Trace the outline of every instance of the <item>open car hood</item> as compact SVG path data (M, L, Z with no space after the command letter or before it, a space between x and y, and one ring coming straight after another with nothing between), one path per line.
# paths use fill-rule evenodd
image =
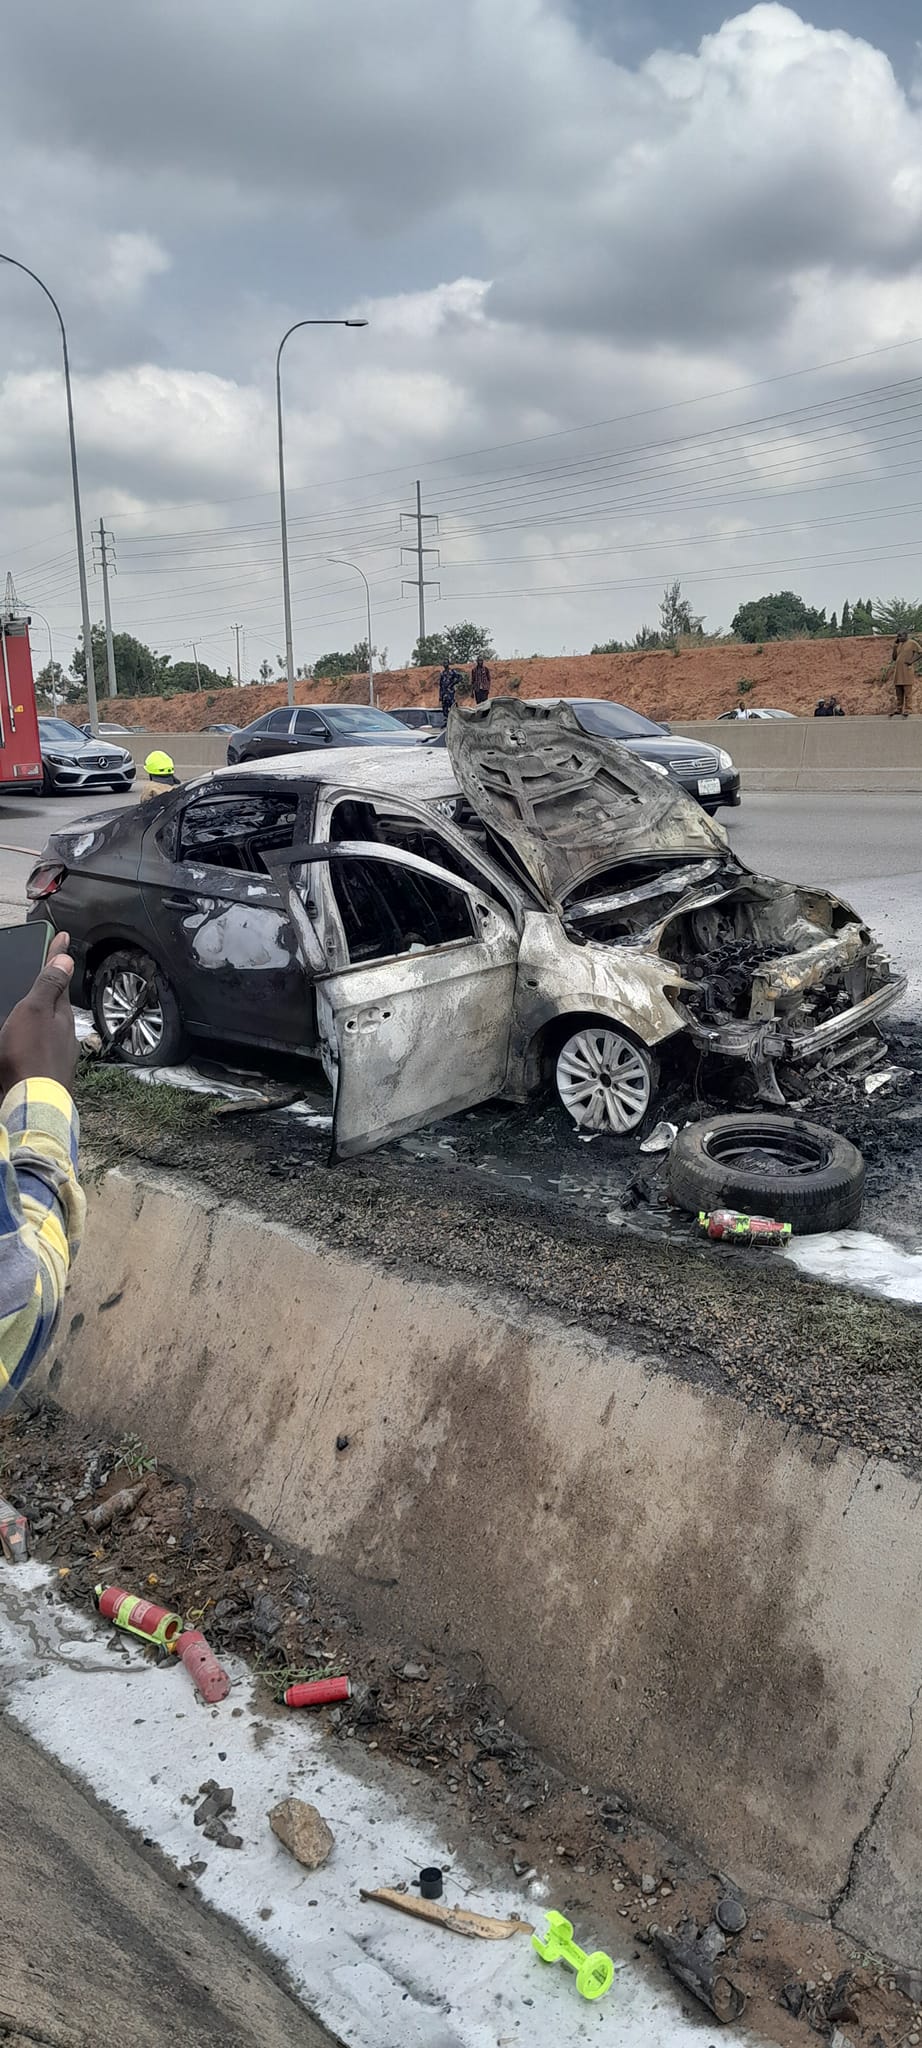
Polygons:
M546 705L498 698L470 712L450 711L447 732L448 752L463 795L490 832L506 844L551 907L559 909L580 885L617 861L638 856L724 853L729 845L725 834L690 796L618 743L584 733L568 704L550 699Z

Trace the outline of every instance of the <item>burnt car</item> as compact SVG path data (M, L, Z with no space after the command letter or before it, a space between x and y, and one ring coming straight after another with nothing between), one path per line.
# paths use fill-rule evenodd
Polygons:
M712 815L722 806L737 807L740 803L740 776L728 751L673 735L669 726L659 723L615 701L591 698L561 698L553 700L526 699L539 709L550 701L568 704L583 732L620 743L657 771L670 776ZM443 735L427 740L430 745L446 744Z
M233 733L228 744L227 763L234 764L329 747L360 746L380 746L386 743L409 746L417 743L417 738L395 716L370 706L335 704L304 707L281 706Z
M136 771L131 752L106 737L89 736L61 717L40 717L38 721L43 777L42 787L44 795L102 789L129 791L134 781Z
M333 1157L355 1154L496 1094L523 1103L550 1083L584 1132L633 1133L656 1099L662 1060L679 1041L748 1066L765 1101L781 1102L784 1071L842 1052L884 1013L904 987L857 915L832 894L753 875L700 805L626 749L585 733L567 705L497 701L471 714L451 713L448 752L425 747L399 759L390 748L353 750L222 772L124 811L54 833L27 885L33 912L70 931L78 994L89 999L104 1037L127 1025L124 1055L147 1066L179 1059L190 1038L214 1037L319 1055L335 1090Z

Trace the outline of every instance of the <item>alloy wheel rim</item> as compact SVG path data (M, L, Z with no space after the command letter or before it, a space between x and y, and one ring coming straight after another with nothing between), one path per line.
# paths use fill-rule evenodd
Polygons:
M579 1128L588 1132L610 1132L623 1135L637 1128L646 1114L651 1094L651 1074L646 1058L630 1040L610 1028L585 1027L568 1040L559 1054L556 1073L557 1087L562 1104Z
M123 969L115 973L106 981L101 994L100 1008L104 1024L110 1037L122 1026L135 1008L145 988L147 978L139 973ZM162 1006L154 999L142 1011L122 1041L125 1048L137 1058L147 1057L158 1049L162 1041L164 1024Z

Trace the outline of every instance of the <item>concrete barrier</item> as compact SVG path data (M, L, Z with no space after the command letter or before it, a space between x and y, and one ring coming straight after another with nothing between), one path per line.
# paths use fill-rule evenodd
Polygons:
M673 725L673 732L727 749L740 769L744 791L922 791L922 718L899 721L876 717L857 717L840 720L782 720L775 722L700 721ZM201 733L143 734L125 741L139 767L154 746L170 753L180 778L187 779L226 765L227 736Z
M855 1939L909 1967L922 1966L922 1839L917 1824L922 1765L912 1723L922 1692L922 1639L913 1624L922 1569L922 1495L902 1471L750 1411L739 1401L673 1376L653 1359L512 1301L348 1256L189 1184L134 1170L109 1172L92 1190L90 1223L69 1302L64 1342L45 1375L66 1409L118 1433L131 1428L158 1454L312 1559L319 1578L384 1632L402 1631L448 1658L473 1655L527 1734L597 1786L621 1788L649 1815L751 1888L782 1894L808 1910L830 1910Z
M726 749L740 768L743 790L854 791L922 791L922 718L896 721L881 717L849 717L839 720L705 721L674 724L673 731Z

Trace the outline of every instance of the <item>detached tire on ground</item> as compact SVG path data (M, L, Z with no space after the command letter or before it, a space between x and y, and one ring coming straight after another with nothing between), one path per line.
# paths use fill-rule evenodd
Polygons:
M860 1214L865 1178L864 1158L854 1145L837 1133L788 1115L758 1114L716 1117L688 1126L677 1136L669 1159L669 1188L674 1203L691 1212L728 1208L765 1215L791 1224L796 1233L806 1234L851 1227Z

